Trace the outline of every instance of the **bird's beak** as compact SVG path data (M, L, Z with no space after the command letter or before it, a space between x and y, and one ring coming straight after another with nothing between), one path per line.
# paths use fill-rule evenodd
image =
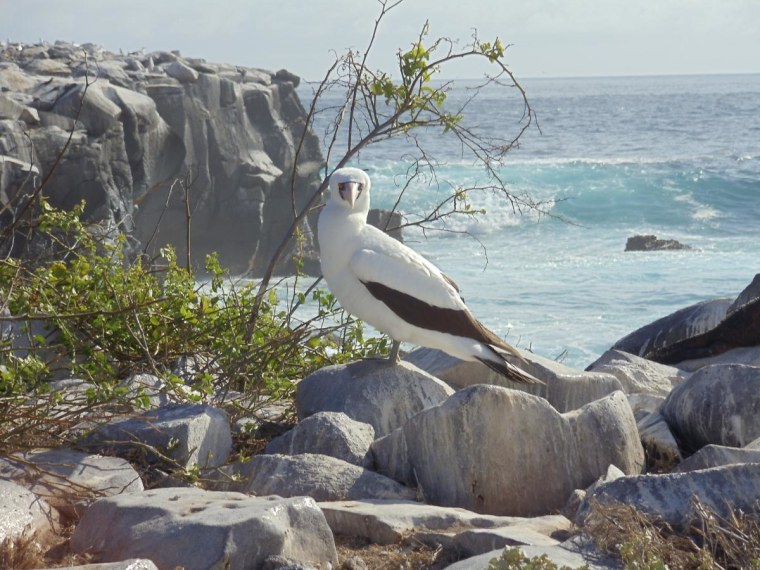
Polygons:
M356 182L347 182L345 188L344 192L342 194L344 200L348 203L351 208L353 208L355 203L358 198L361 191L360 183Z

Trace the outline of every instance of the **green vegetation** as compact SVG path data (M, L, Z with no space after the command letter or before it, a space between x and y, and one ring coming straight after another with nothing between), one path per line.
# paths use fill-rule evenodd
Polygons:
M486 570L571 570L565 566L559 567L555 564L545 555L538 556L530 558L524 555L518 547L505 548L500 557L491 559ZM588 566L582 566L579 570L587 570Z
M50 390L50 380L60 377L80 378L91 384L82 403L83 411L114 399L137 408L148 404L145 394L129 394L120 381L135 373L151 373L165 380L178 397L197 402L215 393L237 391L247 396L235 403L249 412L266 401L291 398L295 381L324 365L345 362L386 350L386 338L364 338L362 325L341 312L330 292L316 288L308 294L315 307L315 317L299 323L292 314L294 306L278 302L276 290L271 288L260 308L256 327L246 339L246 326L256 299L254 283L235 284L212 256L207 257L204 283L193 270L180 266L172 249L163 249L160 263L126 257L124 236L109 240L96 238L99 233L82 222L83 204L66 213L40 200L35 239L44 243L48 255L33 260L10 258L0 260L0 294L13 318L4 322L22 333L23 347L7 335L0 346L0 413L4 418L25 417L21 425L7 420L0 428L0 446L6 450L16 447L38 427L45 439L57 433L41 414L30 414L27 401L30 391L56 401L57 395ZM191 374L180 379L174 372L179 361L185 357L201 363ZM291 303L307 303L306 293L297 293ZM187 383L193 390L181 389Z

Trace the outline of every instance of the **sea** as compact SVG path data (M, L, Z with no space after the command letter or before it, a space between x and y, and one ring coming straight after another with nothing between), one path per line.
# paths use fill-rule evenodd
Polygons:
M474 315L508 342L575 368L586 368L625 334L695 302L738 295L760 271L760 75L677 76L520 79L536 118L495 171L511 194L541 205L539 209L517 208L500 192L485 190L469 192L467 202L476 214L461 214L403 229L406 243L427 257L460 285L461 293ZM401 137L365 148L352 163L370 173L372 207L399 210L408 222L420 221L456 189L486 187L494 181L482 163L466 152L456 137L440 128L421 133L416 143ZM514 87L483 86L481 81L454 81L443 105L462 114L462 123L481 136L511 140L524 123L519 93ZM628 236L650 234L691 246L687 251L624 252ZM435 175L428 173L407 182L419 146L436 164ZM340 100L339 92L322 100L314 129L322 137L330 125L330 107ZM304 105L309 105L309 85L299 88Z

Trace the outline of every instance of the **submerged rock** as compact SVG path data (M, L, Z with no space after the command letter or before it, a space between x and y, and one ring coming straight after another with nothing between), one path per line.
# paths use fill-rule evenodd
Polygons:
M681 243L676 240L660 239L653 235L635 235L627 239L625 251L648 251L671 250L688 250L693 249L689 246Z

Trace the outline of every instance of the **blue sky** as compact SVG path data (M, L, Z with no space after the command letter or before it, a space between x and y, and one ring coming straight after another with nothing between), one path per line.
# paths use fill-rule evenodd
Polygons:
M760 72L760 0L470 0L464 8L464 0L407 0L387 14L371 62L375 68L392 69L397 49L408 47L428 19L432 37L444 36L466 42L475 28L483 41L498 36L511 46L507 55L512 69L520 77L537 77ZM365 47L380 6L375 0L0 0L0 38L33 43L61 39L80 43L93 42L113 51L177 49L188 56L273 70L286 68L308 79L319 79L334 59L334 51ZM451 70L449 76L478 76L477 70L462 68Z

